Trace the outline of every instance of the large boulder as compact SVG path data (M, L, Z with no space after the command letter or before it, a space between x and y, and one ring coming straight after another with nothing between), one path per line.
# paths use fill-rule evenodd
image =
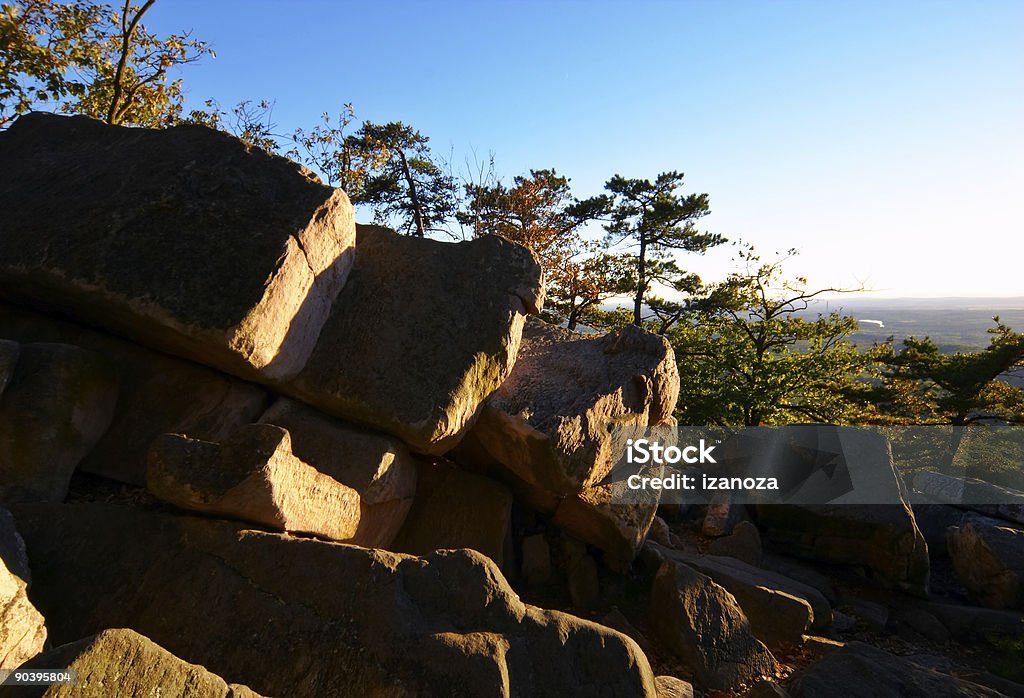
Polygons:
M404 443L394 437L353 426L332 418L296 401L280 397L260 418L260 422L283 427L290 433L293 454L318 471L357 491L360 497L359 527L350 542L367 547L389 548L404 523L417 488L417 463Z
M989 516L1024 525L1024 492L986 482L980 479L965 477L955 477L931 471L922 471L915 474L912 483L913 489L936 501L977 512Z
M26 581L12 573L4 562L0 559L0 670L16 668L42 650L47 636L44 618L28 599Z
M185 661L240 682L265 695L310 696L399 695L495 696L655 696L654 675L636 644L625 636L590 622L523 604L488 558L470 551L444 551L420 557L249 530L235 524L95 504L91 505L22 505L13 512L32 557L34 600L51 621L52 640L60 644L113 627L127 627L141 633Z
M701 685L712 690L735 690L762 677L775 675L780 668L771 653L752 633L749 622L733 596L709 578L684 564L664 558L655 576L650 595L650 623L663 643L678 657Z
M115 370L118 380L117 402L110 426L79 464L79 469L133 485L145 486L148 449L154 440L164 433L178 433L209 441L222 441L240 426L256 421L271 401L267 391L261 387L187 361L66 321L0 302L0 335L21 342L56 342L82 347L102 356Z
M754 433L751 456L745 467L747 475L778 477L785 493L781 499L763 500L755 506L757 522L764 536L780 548L798 557L864 568L880 584L923 596L928 592L929 564L927 545L915 521L903 480L894 466L891 450L884 436L867 430L826 425L795 425Z
M111 126L87 117L33 113L20 117L0 138L0 285L0 296L44 308L54 308L138 341L238 375L276 381L292 378L306 362L351 266L355 231L352 207L344 192L320 184L310 173L287 159L268 154L220 131L192 124L159 130Z
M804 635L828 627L832 621L831 605L819 591L777 573L760 569L731 558L689 554L648 543L664 558L680 562L706 575L733 595L748 620L753 634L770 648L775 649L785 645L799 645Z
M155 496L186 510L249 521L280 531L309 534L336 541L349 541L354 538L359 525L360 499L358 492L319 472L293 455L289 432L281 427L267 424L252 424L240 429L223 444L190 439L181 435L167 434L155 440L150 453L147 489Z
M861 642L852 642L822 658L798 674L790 686L790 693L796 698L832 698L837 695L853 698L950 698L963 697L986 698L1003 698L1003 694L993 689L925 667Z
M539 312L543 302L542 271L535 257L525 248L493 235L455 244L400 235L383 227L359 225L356 262L346 286L339 295L310 360L297 379L281 389L329 414L399 436L418 452L440 455L454 447L476 414L481 402L505 381L516 359L525 315Z
M956 574L965 587L984 605L991 608L1010 608L1024 610L1024 528L1017 527L1000 520L969 513L964 515L958 526L951 527L947 533L947 547Z
M485 404L473 434L494 459L525 482L560 496L573 495L601 483L613 468L633 431L670 422L680 388L674 353L667 340L631 325L599 338L579 334L536 320L529 320L523 333L523 346L511 375Z
M20 345L15 365L0 399L0 502L61 501L67 494L72 473L81 460L97 442L111 422L117 397L117 380L113 369L99 356L92 352L65 344L32 343Z
M120 628L105 630L93 636L48 650L20 667L21 671L69 670L76 675L70 684L42 685L9 690L15 695L42 698L60 698L73 695L83 698L102 698L115 692L123 696L176 696L180 698L260 698L245 686L229 685L221 678L198 665L185 662L145 637L129 629Z
M395 551L419 555L442 549L470 548L484 554L502 568L504 561L504 548L509 531L513 498L507 487L484 476L463 471L446 462L419 464L417 492L403 527L390 548Z

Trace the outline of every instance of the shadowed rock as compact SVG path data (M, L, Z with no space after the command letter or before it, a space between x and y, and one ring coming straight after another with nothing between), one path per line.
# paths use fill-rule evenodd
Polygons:
M111 422L117 397L117 380L112 368L95 353L65 344L32 343L20 345L15 365L0 399L0 502L61 501L66 496L74 469L100 438Z
M1012 525L1000 520L973 514L965 514L958 525L947 530L947 548L957 576L967 589L985 606L996 609L1007 608L1024 610L1024 528Z
M649 610L651 623L660 638L706 688L718 690L734 690L759 678L776 674L779 668L771 653L752 633L747 619L731 594L706 576L681 563L665 559L658 569L652 585Z
M310 173L294 163L252 147L223 132L189 124L160 130L111 126L87 117L32 113L19 117L0 139L0 283L0 295L43 308L55 308L135 340L246 377L281 380L294 376L306 361L351 265L354 228L353 210L344 192L320 184Z
M850 642L843 648L833 652L798 674L790 687L790 693L796 698L834 698L837 694L854 698L952 698L957 697L1002 698L1004 694L987 687L924 667L864 643Z
M512 496L506 487L483 476L463 471L444 463L421 463L419 467L417 493L403 527L391 547L395 551L421 555L441 549L470 548L484 554L501 567L503 563L503 550L510 523Z
M594 623L522 604L490 559L470 551L439 552L420 558L351 546L247 530L232 523L148 513L110 505L22 505L13 514L32 554L34 600L51 620L52 640L64 643L112 627L130 627L184 660L245 684L262 694L291 696L434 695L440 690L451 696L549 696L590 695L613 698L655 697L654 677L645 658L632 639Z
M122 482L142 486L146 483L147 454L154 439L165 433L177 433L208 441L223 441L236 429L257 419L271 399L265 389L224 374L61 319L0 303L0 334L22 342L58 342L81 347L102 356L118 376L117 402L110 426L96 444L80 462L79 469Z

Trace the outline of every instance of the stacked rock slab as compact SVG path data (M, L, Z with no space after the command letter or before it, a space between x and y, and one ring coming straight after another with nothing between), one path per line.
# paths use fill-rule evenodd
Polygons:
M262 524L274 530L308 534L338 541L352 541L359 527L360 499L358 492L319 472L293 455L289 432L281 427L267 424L252 424L240 429L223 445L170 434L158 438L151 449L147 487L152 494L183 509Z
M79 464L79 469L118 481L140 486L145 486L147 454L154 439L165 433L178 433L209 441L223 441L238 427L256 421L271 399L263 388L191 362L167 355L61 319L0 303L0 336L23 342L55 342L77 346L101 355L117 376L117 400L111 425Z
M117 397L117 379L112 367L95 353L65 344L39 343L20 344L0 339L0 381L4 386L0 399L0 503L35 501L62 501L66 495L74 469L100 438L111 422Z
M185 661L247 685L260 694L294 696L433 695L442 687L447 696L655 696L654 675L636 644L623 635L584 620L522 604L490 559L471 551L438 552L421 558L358 547L246 530L228 522L169 516L110 505L23 505L13 512L32 555L34 600L51 621L51 637L60 644L113 627L127 627L139 632Z
M1024 525L1024 492L986 482L975 478L963 477L956 477L929 471L923 471L915 474L913 481L913 488L934 501L952 505L993 517Z
M358 225L356 264L328 319L310 360L296 380L280 388L285 392L327 413L401 437L416 452L438 455L452 449L475 416L482 401L504 382L516 361L525 315L539 312L543 302L542 270L535 257L526 249L494 235L454 244L404 236L382 227Z
M657 491L632 491L611 473L629 438L642 433L649 427L661 427L668 437L675 437L672 415L680 384L672 348L665 339L631 326L598 338L591 338L532 319L527 322L519 358L507 381L488 399L472 432L472 447L486 454L520 495L535 508L554 517L556 524L605 552L608 565L619 571L628 567L647 534L658 507Z
M180 698L261 698L245 686L227 683L201 666L184 662L143 636L129 629L109 629L91 637L57 647L41 654L21 667L22 671L65 669L75 672L74 683L27 687L18 690L17 695L41 698L62 698L74 696L99 698L115 694L126 696L176 696Z
M360 500L359 526L349 542L367 547L389 548L404 523L417 488L417 462L403 442L391 436L355 427L327 416L299 402L281 397L260 418L261 423L272 424L289 430L294 455L320 472L358 492Z
M89 118L33 113L20 117L0 139L0 296L38 307L56 309L158 349L175 353L244 377L273 381L288 380L304 366L351 265L355 230L352 208L344 192L323 185L300 166L209 128L188 125L159 130L111 126Z

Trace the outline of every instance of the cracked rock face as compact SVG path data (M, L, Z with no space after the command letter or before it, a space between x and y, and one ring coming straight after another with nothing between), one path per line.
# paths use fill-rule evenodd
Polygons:
M304 365L351 265L355 233L353 211L345 193L320 184L307 171L283 158L249 147L232 136L200 126L179 126L162 130L110 126L91 118L32 113L19 118L0 138L0 278L0 295L29 305L57 309L137 341L241 376L269 381L289 379Z
M653 698L656 688L650 666L637 645L624 635L591 622L524 604L488 558L469 550L443 551L420 557L249 530L232 523L134 510L112 505L25 505L12 512L33 556L33 598L49 619L53 642L64 643L114 627L131 627L182 659L268 695L302 697L434 695L442 685L447 696L592 696Z
M281 390L332 415L398 436L416 452L438 455L450 450L459 441L484 399L503 383L515 363L526 315L539 312L543 303L542 271L536 258L525 248L492 235L454 244L400 235L383 227L358 225L356 263L337 301L308 363L296 380L281 386Z

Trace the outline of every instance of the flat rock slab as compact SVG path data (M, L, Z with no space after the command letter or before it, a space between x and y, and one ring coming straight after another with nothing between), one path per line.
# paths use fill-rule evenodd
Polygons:
M171 434L160 437L151 448L147 488L158 498L187 510L243 520L266 526L274 530L308 534L336 541L348 541L355 537L360 520L360 500L358 492L319 472L293 455L289 433L280 427L266 424L253 424L240 429L223 445Z
M976 599L988 608L1024 610L1024 527L1016 526L1001 520L969 513L962 518L958 525L947 530L947 547L957 577Z
M39 501L62 501L67 494L72 473L85 455L89 453L111 423L117 398L117 378L112 366L95 353L70 345L50 343L18 344L17 359L0 399L0 503Z
M320 184L310 173L294 163L249 146L226 133L189 124L160 130L111 126L87 117L32 113L21 117L0 137L0 275L0 295L28 304L58 309L132 339L243 376L282 381L295 375L306 361L350 267L355 233L352 207L344 192Z
M125 696L176 696L182 698L261 698L245 686L229 685L221 678L198 665L185 662L145 637L129 629L108 629L96 635L46 651L21 667L23 671L65 669L76 672L76 679L73 685L34 686L18 689L17 695L44 698L60 698L73 695L82 698L104 698L113 694Z
M469 548L484 554L501 567L504 560L503 551L509 529L513 499L510 491L503 485L484 476L463 471L443 462L419 464L417 493L404 525L391 547L394 551L420 555L443 549Z
M0 335L22 342L55 342L77 346L98 354L110 365L117 377L117 400L111 424L79 464L78 469L118 481L140 486L146 483L147 454L153 441L164 433L178 433L209 441L223 441L237 428L255 421L270 403L270 396L264 388L228 375L59 318L0 303Z
M733 596L709 578L684 564L665 559L658 569L652 586L649 611L651 623L660 638L694 675L698 683L712 690L735 690L767 676L774 676L780 668L770 652L752 633L749 622Z
M492 235L457 244L404 236L382 227L359 225L356 262L345 288L339 295L310 360L296 380L280 387L283 391L330 414L398 436L417 452L439 455L454 447L475 415L481 402L504 382L516 360L525 314L539 312L543 302L542 271L535 257L525 248Z
M27 597L27 585L25 581L11 572L3 561L0 561L0 669L14 669L38 653L43 649L47 634L44 618Z
M350 543L370 547L389 548L404 523L417 488L417 462L403 442L392 436L358 427L327 416L299 402L286 398L279 398L260 418L260 422L286 428L291 436L292 450L296 457L322 473L358 492L360 497L360 515L358 527Z
M632 639L597 624L523 604L488 558L470 551L439 552L421 558L359 547L247 530L232 523L133 510L122 506L100 505L25 505L12 512L33 556L33 598L49 619L53 642L63 643L113 627L131 627L182 659L246 685L261 694L296 698L377 695L434 695L442 687L445 695L655 697L655 682L647 661Z
M795 698L834 698L837 694L854 698L952 698L956 697L1003 698L1004 693L920 665L864 643L852 642L829 654L798 674L788 689Z
M913 481L913 488L933 500L1015 523L1024 524L1024 492L992 484L979 479L966 477L954 477L930 471L923 471L915 474Z
M474 429L474 435L492 457L524 481L558 495L571 495L603 482L624 448L628 432L669 422L680 390L674 351L664 338L630 326L596 339L531 319L524 330L522 350L510 376L487 402Z

